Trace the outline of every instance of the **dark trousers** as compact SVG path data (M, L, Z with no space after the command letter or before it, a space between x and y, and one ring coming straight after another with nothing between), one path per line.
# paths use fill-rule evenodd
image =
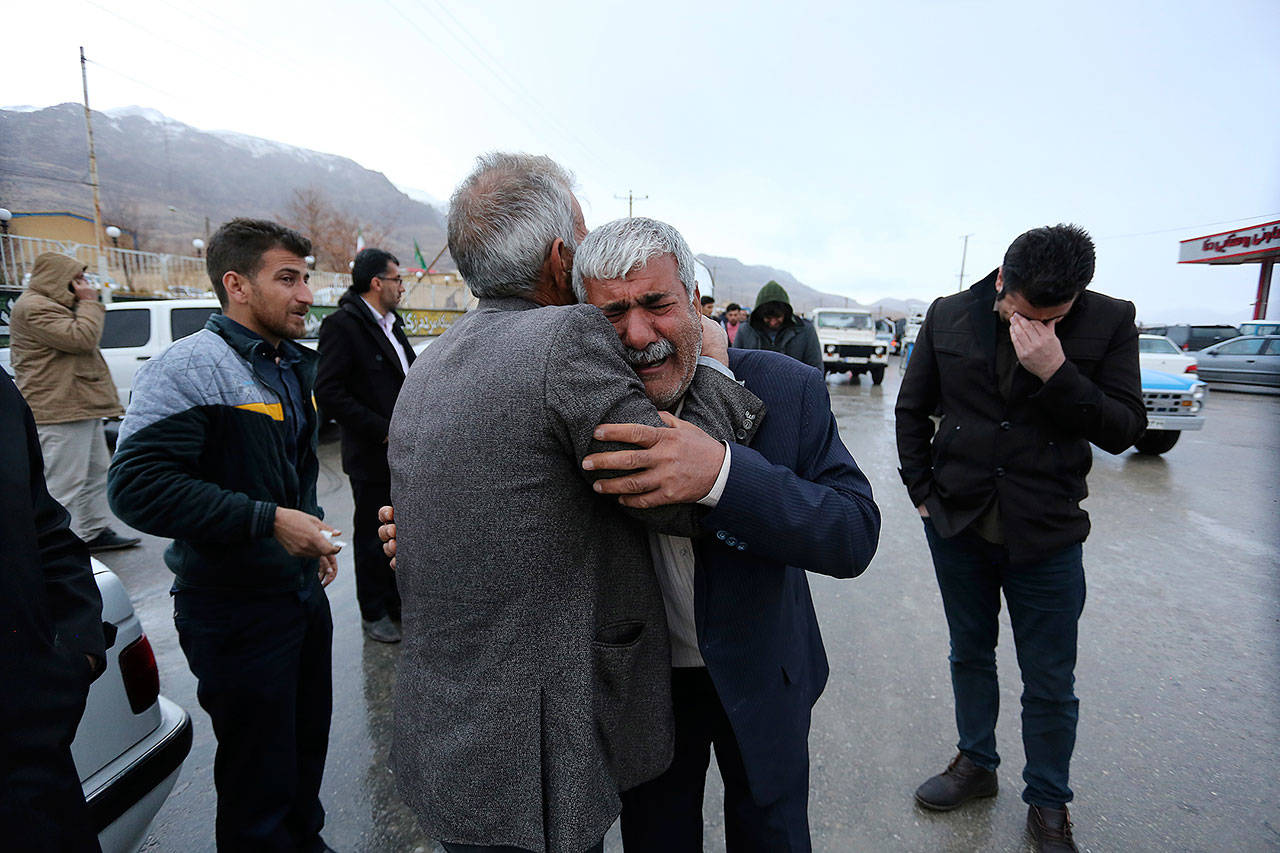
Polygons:
M377 517L379 507L391 504L389 483L351 478L354 503L353 531L352 538L357 598L363 620L375 621L389 615L398 620L401 612L401 602L394 573L384 552L378 534L379 523Z
M214 772L217 795L216 834L220 851L322 851L320 833L325 817L319 794L327 749L332 704L331 671L332 624L328 598L315 580L304 593L262 595L180 591L175 594L175 617L180 643L198 683L198 702L210 715L217 743Z
M674 668L671 674L675 724L675 745L672 765L661 776L622 794L621 832L626 853L679 853L703 850L703 797L712 744L723 783L727 851L810 851L807 811L808 769L783 797L764 806L753 801L736 738L706 668Z
M995 729L999 705L996 658L1001 590L1007 602L1022 679L1022 733L1025 755L1023 800L1029 804L1058 807L1072 801L1068 770L1075 742L1079 703L1074 691L1078 620L1083 610L1086 592L1081 545L1072 545L1033 563L1011 563L1005 547L987 542L968 530L948 540L940 537L928 519L924 522L950 632L950 663L960 750L979 766L994 770L1000 760L996 750Z

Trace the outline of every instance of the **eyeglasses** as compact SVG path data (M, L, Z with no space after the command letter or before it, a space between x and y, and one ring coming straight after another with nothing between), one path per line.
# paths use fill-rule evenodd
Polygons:
M402 283L403 280L401 276L392 277L378 276L374 276L374 278L377 278L381 281L389 282L393 282L398 284Z

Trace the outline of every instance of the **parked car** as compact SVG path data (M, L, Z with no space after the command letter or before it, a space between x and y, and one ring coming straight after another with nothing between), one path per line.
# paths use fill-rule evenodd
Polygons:
M1167 337L1149 334L1139 334L1139 360L1142 367L1171 374L1194 373L1197 369L1197 361L1195 356L1187 354L1180 349Z
M1250 320L1239 323L1240 335L1257 336L1275 335L1280 334L1280 320Z
M1208 387L1193 374L1174 374L1153 370L1143 366L1141 370L1142 391L1149 426L1133 446L1139 453L1157 455L1167 452L1176 444L1182 432L1202 429L1205 421L1202 411Z
M877 330L870 311L839 308L816 308L812 313L823 356L825 373L851 372L855 377L865 372L870 374L874 385L882 384L888 359L888 344L877 339Z
M175 784L192 744L192 724L186 710L159 694L159 675L152 649L119 578L98 560L90 560L103 601L103 621L114 627L114 638L107 648L107 669L91 686L84 714L71 747L94 826L104 853L134 853L141 845L152 821Z
M1189 325L1147 326L1140 329L1141 332L1168 337L1183 351L1197 351L1218 342L1238 336L1241 332L1236 327L1227 325Z
M1199 375L1203 380L1280 387L1280 335L1243 336L1208 347L1200 352L1197 357Z

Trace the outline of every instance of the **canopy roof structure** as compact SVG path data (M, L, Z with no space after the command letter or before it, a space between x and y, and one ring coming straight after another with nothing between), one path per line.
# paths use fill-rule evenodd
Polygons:
M1223 264L1235 264L1256 263L1260 265L1260 271L1257 298L1254 305L1254 319L1266 319L1273 266L1280 257L1280 219L1260 224L1181 241L1178 263Z

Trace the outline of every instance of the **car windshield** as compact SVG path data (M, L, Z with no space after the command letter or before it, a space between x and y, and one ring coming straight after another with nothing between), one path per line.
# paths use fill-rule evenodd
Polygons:
M832 312L824 311L816 314L816 324L819 328L842 329L874 329L870 314L857 312Z
M1162 338L1139 338L1139 349L1141 353L1176 354L1180 354L1181 351L1169 340Z

